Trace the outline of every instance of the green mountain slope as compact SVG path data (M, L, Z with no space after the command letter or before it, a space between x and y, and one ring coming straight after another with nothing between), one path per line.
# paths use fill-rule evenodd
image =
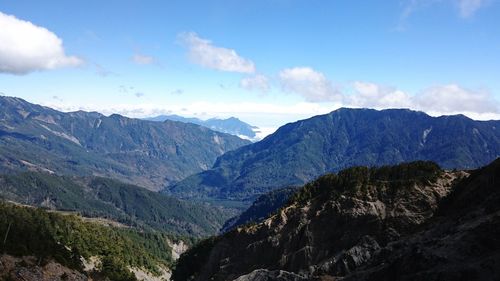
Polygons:
M178 181L191 174L205 170L212 166L216 158L226 152L250 143L231 135L212 131L204 127L174 121L156 122L128 118L118 115L105 116L94 112L75 112L65 113L30 103L18 98L0 96L0 169L6 171L21 169L56 172L60 174L105 176L118 179L154 190L159 190L165 185Z
M0 202L0 233L2 233L2 241L0 248L1 253L20 257L25 256L34 256L39 260L36 264L29 266L31 270L37 266L42 266L52 259L62 265L84 273L84 267L81 260L82 256L88 261L92 257L97 258L101 261L94 272L85 272L96 280L103 280L107 277L112 280L136 280L135 276L129 271L129 267L140 268L153 274L160 274L160 268L170 268L173 262L170 243L172 238L159 232L145 232L132 229L108 227L94 223L85 222L76 216L51 213L40 209L17 206ZM22 277L22 271L18 270L10 274ZM20 267L27 266L25 262L16 266Z
M328 172L335 172L348 167L359 165L386 165L418 160L431 160L446 168L475 168L488 163L500 155L500 121L475 121L461 115L437 117L432 117L420 112L398 109L389 110L349 109L343 108L327 114L285 125L262 141L229 152L218 158L212 169L196 174L168 187L165 192L185 198L213 198L237 200L248 200L274 189L291 185L300 185L318 176Z
M85 216L109 218L128 225L144 229L154 229L180 235L197 237L201 236L212 235L218 232L225 220L229 218L231 214L224 210L201 203L194 203L182 201L138 187L107 178L91 177L86 178L66 177L34 172L25 172L18 174L0 175L0 198L32 206L37 206L56 210L75 211Z

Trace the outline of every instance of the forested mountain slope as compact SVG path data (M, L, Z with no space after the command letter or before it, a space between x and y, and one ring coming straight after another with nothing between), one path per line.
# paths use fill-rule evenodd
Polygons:
M59 176L36 172L25 172L17 174L0 175L0 198L23 204L57 210L75 212L88 217L98 217L111 219L127 225L142 229L152 229L185 236L198 237L216 234L231 214L222 209L202 203L181 201L175 198L153 192L140 187L120 182L112 179L96 177L88 177L84 178L65 176Z
M196 174L168 187L165 192L186 198L214 198L236 200L253 200L258 196L274 189L292 185L300 185L328 172L335 172L345 168L358 165L371 166L388 165L417 160L430 160L447 169L465 169L476 168L486 164L500 156L500 121L475 121L462 115L433 117L421 112L402 109L380 110L343 108L324 115L317 116L285 125L263 140L227 153L218 158L212 169Z
M7 171L22 169L55 172L60 174L105 176L118 179L154 190L158 190L191 174L205 170L212 166L216 158L226 152L237 148L250 142L231 135L213 131L197 125L171 121L155 122L128 118L115 114L108 117L95 112L75 112L65 113L30 103L18 98L0 96L0 170Z

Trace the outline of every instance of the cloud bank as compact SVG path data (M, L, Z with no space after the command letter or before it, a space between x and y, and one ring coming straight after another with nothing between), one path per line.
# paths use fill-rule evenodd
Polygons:
M456 114L460 113L475 117L491 114L500 116L500 104L491 93L483 90L473 90L462 87L456 84L450 84L433 86L413 94L408 93L397 88L364 81L356 81L347 87L348 91L341 91L339 86L335 86L323 73L310 67L295 67L282 70L279 74L279 80L284 91L302 96L307 102L324 103L330 103L335 102L347 107L362 107L379 109L392 108L408 108L438 114Z
M395 88L381 86L373 83L361 82L353 82L354 93L345 96L344 103L349 106L360 107L366 107L379 109L390 108L408 108L422 111L434 115L464 114L473 118L488 119L487 115L493 118L500 118L500 105L490 92L467 89L455 84L440 85L427 88L413 95L411 95Z
M49 70L64 67L74 67L83 64L83 60L74 56L67 56L64 51L62 40L53 33L47 29L33 24L30 22L18 19L14 16L5 14L0 11L0 73L7 73L20 75L29 73L34 71Z

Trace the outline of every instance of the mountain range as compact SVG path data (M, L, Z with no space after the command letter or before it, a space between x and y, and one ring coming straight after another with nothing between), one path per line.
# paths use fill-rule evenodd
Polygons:
M304 186L277 212L269 216L261 223L245 225L220 236L204 240L182 255L173 274L173 281L194 280L222 280L245 281L270 280L290 281L321 280L415 280L419 281L456 280L495 280L500 273L500 158L485 167L471 171L445 171L432 162L415 162L377 168L357 167L346 169L336 174L327 174Z
M164 192L182 198L214 199L244 201L253 201L258 196L278 188L293 185L301 185L327 172L335 172L348 167L360 165L373 166L386 165L418 160L431 160L448 169L472 169L486 164L500 156L500 121L476 121L461 115L433 117L421 112L402 109L377 110L341 108L328 114L317 116L285 125L261 141L226 153L218 158L212 168L189 177L166 188Z
M260 132L258 127L253 126L238 119L239 118L231 117L226 119L212 118L207 120L203 120L198 118L190 118L184 117L177 115L160 115L155 117L145 118L145 120L163 122L167 120L196 124L202 126L206 127L212 130L237 136L241 138L250 140L257 141L257 134L255 134Z
M54 267L63 266L64 275L59 271L59 281L76 276L82 280L91 275L99 280L134 280L143 278L143 273L166 277L174 265L173 280L229 280L246 281L269 280L430 280L483 279L500 274L499 220L499 194L500 152L500 121L475 121L462 115L436 117L404 109L378 110L345 108L282 126L273 134L255 143L187 121L133 119L117 115L105 116L95 112L61 112L11 97L0 97L0 218L0 233L5 233L0 258L1 279L22 276L23 280L50 280ZM199 238L217 234L221 228L223 233L197 243L175 263L176 249L181 250ZM94 257L102 263L88 272L81 258L88 260ZM251 206L241 214L233 208Z
M226 152L250 143L250 142L228 134L213 131L201 126L173 121L155 122L129 118L115 114L107 116L94 112L85 112L81 111L65 113L27 102L19 98L0 96L0 172L8 172L22 170L42 171L67 175L92 176L100 176L113 178L153 190L159 190L194 173L208 169L212 166L216 158Z

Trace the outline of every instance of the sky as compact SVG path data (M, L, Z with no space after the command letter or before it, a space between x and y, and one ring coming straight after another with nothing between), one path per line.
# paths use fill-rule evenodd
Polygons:
M384 0L320 1L316 0L136 1L119 0L55 1L0 0L0 91L2 95L14 96L64 111L87 110L106 114L117 113L131 117L145 117L163 114L175 114L203 119L234 116L262 128L265 134L288 122L330 112L340 107L395 108L408 108L434 115L464 114L478 120L500 119L500 0Z

